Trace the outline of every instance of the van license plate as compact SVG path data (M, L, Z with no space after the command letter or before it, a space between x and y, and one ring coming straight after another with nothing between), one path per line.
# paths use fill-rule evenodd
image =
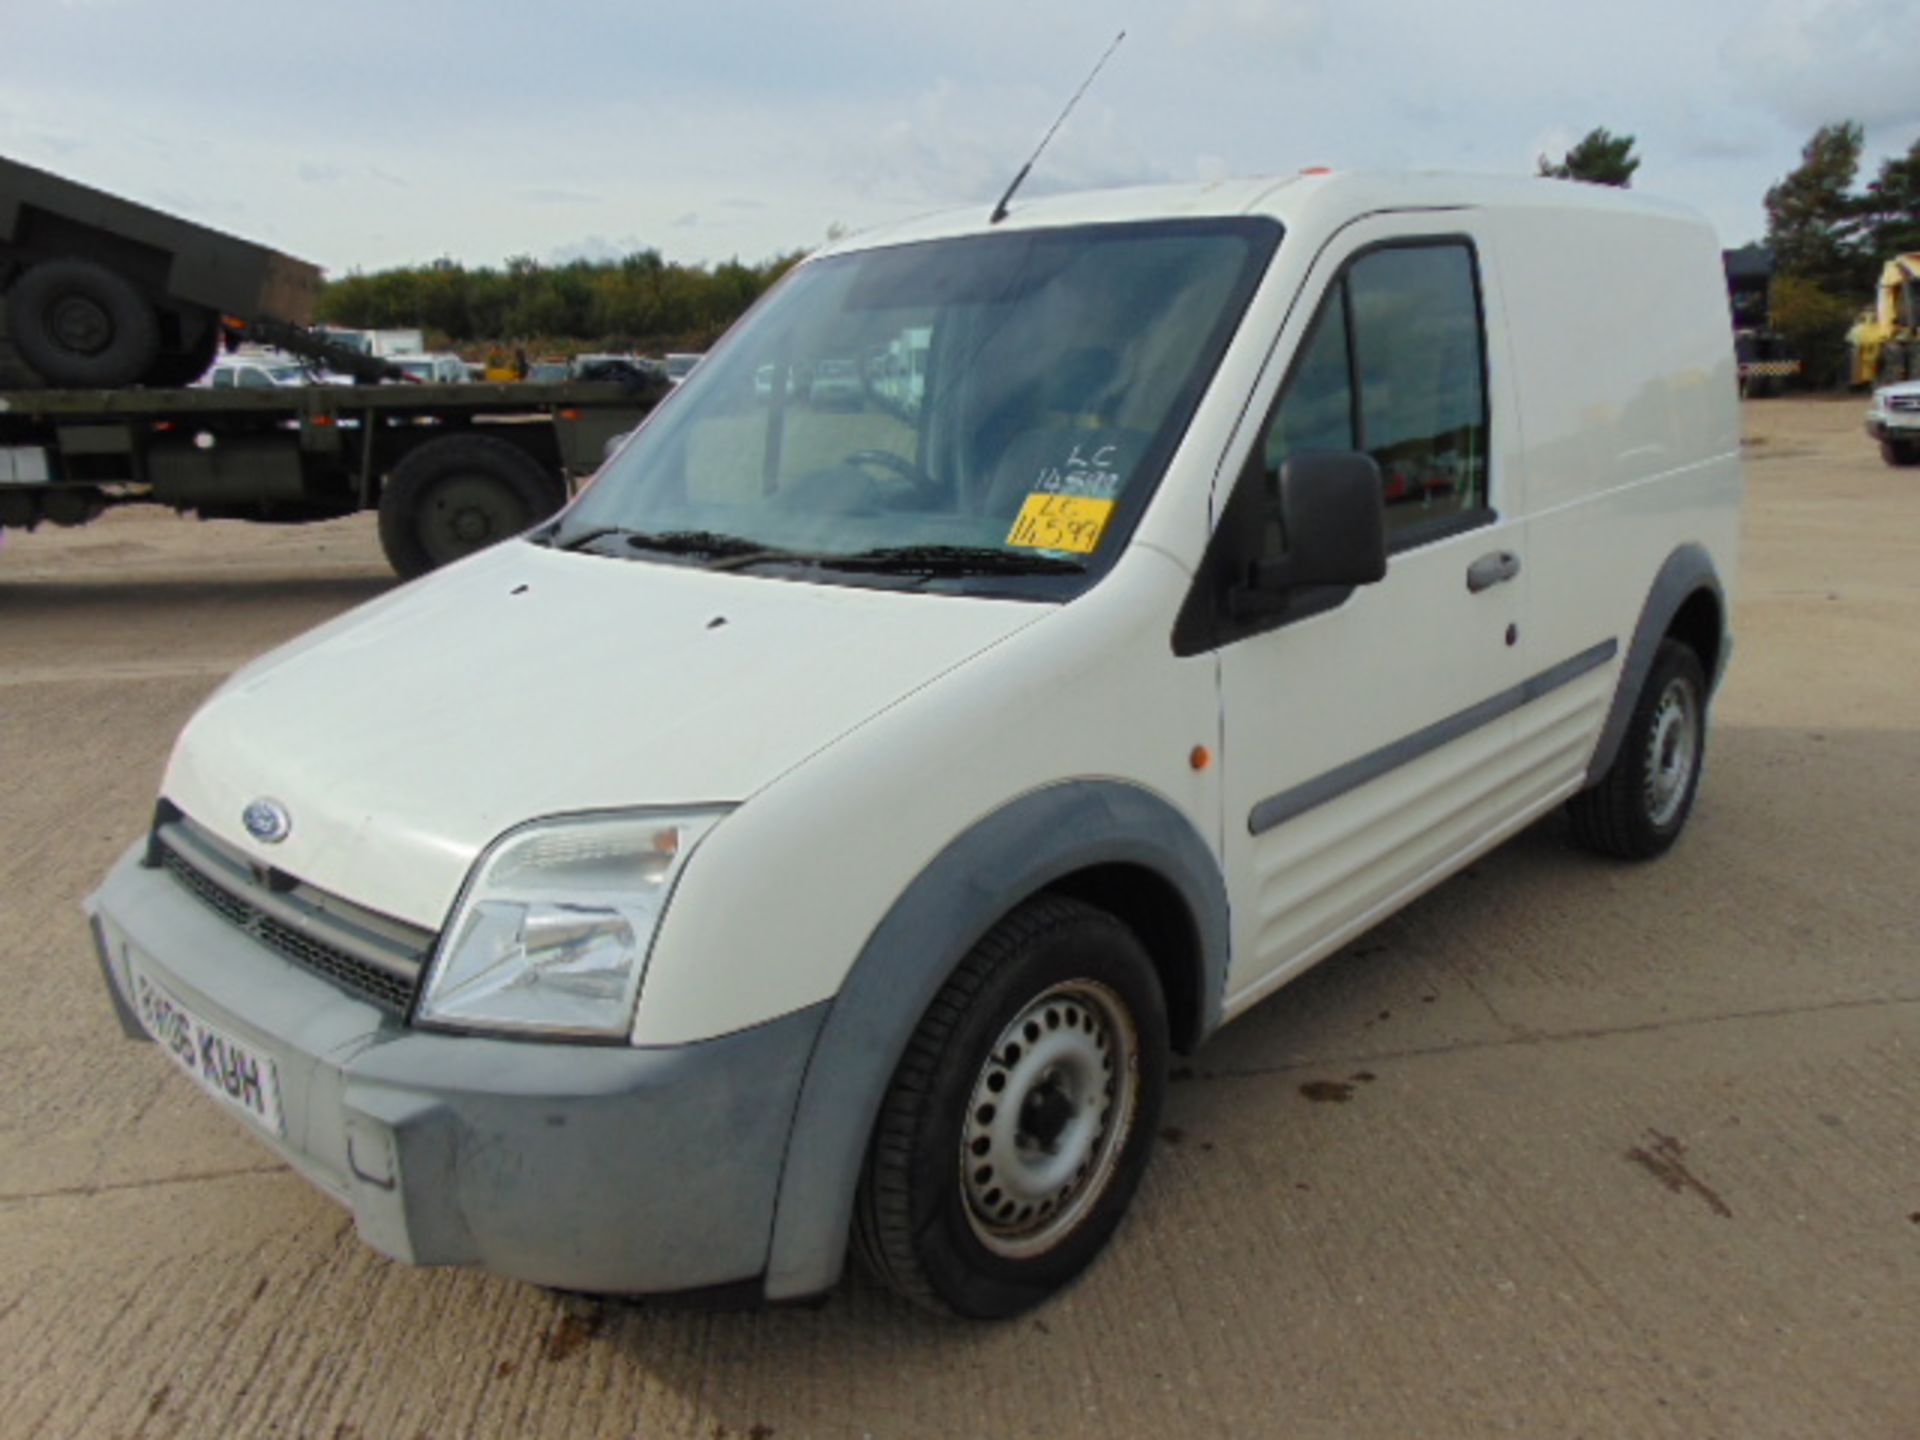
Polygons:
M272 1060L200 1018L150 978L134 963L130 967L138 1012L145 1026L164 1050L203 1090L276 1136L283 1132L276 1073Z

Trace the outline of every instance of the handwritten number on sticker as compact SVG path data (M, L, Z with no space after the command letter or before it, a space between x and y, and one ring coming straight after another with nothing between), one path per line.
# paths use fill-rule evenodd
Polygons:
M1114 505L1113 499L1057 493L1029 493L1004 542L1010 546L1085 554L1095 549Z

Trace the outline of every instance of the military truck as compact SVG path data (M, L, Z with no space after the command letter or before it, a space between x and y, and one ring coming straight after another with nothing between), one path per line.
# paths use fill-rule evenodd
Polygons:
M220 340L222 318L298 327L310 324L321 283L321 269L304 261L0 156L0 289L11 356L1 355L0 385L107 388L141 383L158 387L185 385L208 369Z
M526 528L562 506L576 480L597 469L611 440L636 425L668 389L663 381L542 384L319 384L289 388L183 388L207 370L226 335L268 341L363 382L405 378L384 358L336 343L308 328L322 275L315 265L0 157L0 280L7 328L0 345L0 530L84 524L116 505L153 502L204 517L302 523L377 508L382 549L401 576L418 575Z

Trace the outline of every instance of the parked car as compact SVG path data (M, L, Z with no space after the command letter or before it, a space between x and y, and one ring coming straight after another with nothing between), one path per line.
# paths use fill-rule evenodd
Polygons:
M809 403L816 408L837 408L860 405L864 398L864 389L857 362L842 358L827 358L815 362L809 393Z
M677 386L700 362L704 357L703 353L669 352L664 358L663 363L666 376L671 383Z
M1876 389L1865 421L1867 433L1879 444L1884 461L1890 466L1910 466L1920 464L1920 380L1894 383Z
M663 368L655 362L634 354L589 354L576 356L571 363L571 378L592 381L615 381L637 388L662 384L666 381Z
M252 388L263 389L299 387L313 382L313 377L303 365L296 361L280 358L235 355L217 363L194 385L221 389L232 388Z
M391 357L390 363L398 368L413 382L438 384L467 383L470 378L464 361L451 353L429 353L414 355L402 355Z
M563 382L573 377L571 362L565 359L543 359L530 364L526 378L529 382L554 384Z
M784 376L784 394L792 396L796 387L796 377L790 368L769 363L757 368L754 374L754 389L756 398L762 401L772 401L776 390L776 376Z
M557 520L374 601L240 671L198 710L173 748L153 821L88 902L105 976L127 1034L150 1037L260 1141L349 1208L366 1243L411 1264L471 1264L561 1290L799 1299L831 1288L851 1247L897 1293L944 1314L1003 1318L1045 1300L1090 1265L1120 1224L1152 1151L1172 1059L1523 827L1565 806L1572 839L1609 857L1650 860L1681 837L1703 768L1710 700L1726 661L1741 498L1738 403L1718 242L1692 212L1607 188L1448 176L1317 175L1021 201L1000 229L978 207L881 230L810 256L715 349L701 384L651 415ZM791 413L751 399L765 367L880 354L909 332L926 365L913 407Z

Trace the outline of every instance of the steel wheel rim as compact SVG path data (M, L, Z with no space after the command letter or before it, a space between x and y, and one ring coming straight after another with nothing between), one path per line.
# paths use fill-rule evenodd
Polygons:
M1699 749L1699 707L1692 687L1683 678L1674 678L1664 689L1654 712L1646 758L1645 798L1649 820L1658 829L1672 824L1686 800L1697 764Z
M74 354L90 356L99 354L110 346L114 337L113 321L107 310L84 293L62 295L49 309L46 327L48 335L64 349Z
M519 532L531 522L529 510L491 478L481 475L454 475L434 486L421 510L419 527L422 543L437 565L451 562Z
M997 1037L972 1086L961 1139L960 1180L963 1204L973 1235L991 1252L1011 1259L1027 1258L1052 1248L1082 1221L1110 1183L1131 1129L1138 1091L1139 1033L1117 993L1096 981L1076 980L1053 986L1025 1006Z

